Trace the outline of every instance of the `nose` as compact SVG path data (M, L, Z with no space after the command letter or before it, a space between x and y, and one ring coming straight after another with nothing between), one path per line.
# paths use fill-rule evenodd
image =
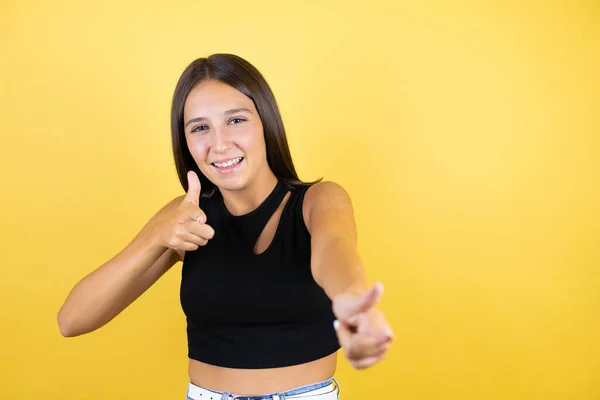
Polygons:
M219 152L223 153L228 151L231 147L231 142L230 142L228 134L225 129L216 128L212 131L214 132L212 147L215 152Z

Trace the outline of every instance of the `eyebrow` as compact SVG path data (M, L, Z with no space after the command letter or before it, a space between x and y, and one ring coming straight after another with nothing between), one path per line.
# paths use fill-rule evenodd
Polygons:
M253 112L249 109L245 108L238 108L234 109L231 109L224 112L224 115L228 115L236 113L245 111L246 112L251 113ZM184 129L191 123L202 121L208 119L205 117L196 117L187 121L184 126Z

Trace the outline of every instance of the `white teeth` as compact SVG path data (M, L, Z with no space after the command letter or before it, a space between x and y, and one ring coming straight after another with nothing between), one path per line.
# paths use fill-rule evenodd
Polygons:
M234 159L227 161L229 162L221 163L214 163L212 164L219 168L229 167L240 162L242 158L240 157L235 159Z

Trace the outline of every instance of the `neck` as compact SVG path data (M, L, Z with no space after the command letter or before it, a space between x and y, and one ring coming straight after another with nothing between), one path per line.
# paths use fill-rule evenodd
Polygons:
M225 205L230 213L237 216L246 214L254 210L260 206L274 189L278 181L276 176L270 171L266 176L255 179L246 187L243 189L235 191L222 190L220 189Z

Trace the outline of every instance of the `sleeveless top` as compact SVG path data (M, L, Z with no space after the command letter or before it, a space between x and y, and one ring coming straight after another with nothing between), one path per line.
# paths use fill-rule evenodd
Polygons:
M209 198L201 198L200 207L207 215L207 222L215 231L214 237L195 251L185 253L180 291L180 299L187 325L188 357L209 364L232 368L273 368L304 363L324 357L337 351L340 347L333 326L334 317L331 301L321 287L314 281L310 266L311 249L310 238L302 213L302 204L308 186L289 186L279 180L270 195L253 211L241 216L234 216L226 208L222 196L218 190ZM266 224L280 205L288 191L292 193L284 206L273 240L264 252L256 255L254 248Z

